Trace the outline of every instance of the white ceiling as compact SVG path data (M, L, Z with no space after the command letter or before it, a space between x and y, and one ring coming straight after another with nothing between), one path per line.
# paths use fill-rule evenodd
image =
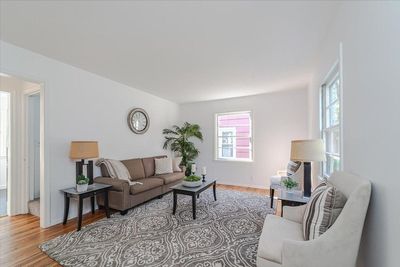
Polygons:
M319 46L336 11L338 4L333 2L263 2L259 1L251 2L226 1L210 2L178 2L80 1L42 1L1 1L0 38L5 41L139 89L179 103L226 98L304 87L308 84Z

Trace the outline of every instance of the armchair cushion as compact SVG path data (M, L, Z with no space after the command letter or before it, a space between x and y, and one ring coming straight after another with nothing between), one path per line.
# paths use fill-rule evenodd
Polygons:
M303 226L303 232L305 240L309 240L314 239L325 233L333 224L339 215L343 208L346 202L346 198L344 194L334 187L323 183L316 187L312 194L309 202L307 203L305 213L304 211Z
M298 223L273 215L267 215L264 224L262 232L260 237L257 257L264 258L264 259L278 263L282 263L282 254L283 244L284 240L289 240L304 241L303 236L302 229L302 225Z
M289 206L284 206L283 209L283 217L286 219L302 224L303 222L304 215L307 205L302 205L300 206L293 207Z

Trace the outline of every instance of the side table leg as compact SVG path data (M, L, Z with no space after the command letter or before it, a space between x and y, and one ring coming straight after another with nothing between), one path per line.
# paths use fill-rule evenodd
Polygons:
M105 190L104 193L104 203L106 215L107 218L110 218L109 203L108 194L108 190Z
M177 202L177 195L175 191L173 191L173 214L174 216L176 212Z
M80 231L81 229L82 220L83 206L83 198L80 196L78 196L78 200L79 204L78 209L78 216L77 231Z
M274 189L270 188L270 202L271 200L270 208L273 208L274 194L275 189L274 191Z
M214 200L217 201L216 192L216 182L214 182L213 185L213 190Z
M64 213L63 224L65 225L67 222L69 211L70 198L68 197L67 193L64 193Z
M194 195L196 194L192 195L192 206L193 218L195 221L196 217L196 195Z
M93 196L89 199L91 199L91 209L93 215L95 212L95 197Z

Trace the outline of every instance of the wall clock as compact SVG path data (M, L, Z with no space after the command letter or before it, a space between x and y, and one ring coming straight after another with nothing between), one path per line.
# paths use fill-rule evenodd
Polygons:
M144 109L140 108L135 108L130 111L127 119L129 128L135 133L138 134L143 134L148 130L150 122L149 117L147 113Z

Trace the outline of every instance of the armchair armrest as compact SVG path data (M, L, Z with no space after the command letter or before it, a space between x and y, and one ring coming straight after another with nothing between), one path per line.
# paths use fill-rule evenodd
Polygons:
M110 190L121 192L128 192L129 194L129 182L126 180L118 179L107 177L96 177L93 182L105 184L112 185L112 187Z
M294 207L288 206L284 206L283 209L283 216L284 218L298 223L302 223L304 214L306 209L306 205L303 205Z

